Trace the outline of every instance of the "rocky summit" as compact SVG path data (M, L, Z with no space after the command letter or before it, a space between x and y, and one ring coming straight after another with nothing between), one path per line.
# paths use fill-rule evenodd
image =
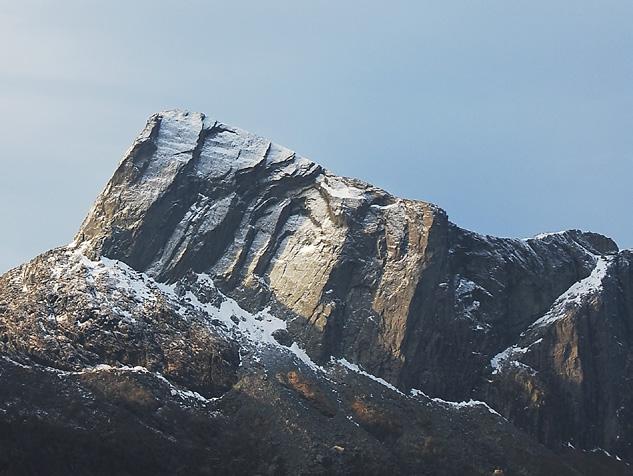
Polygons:
M633 475L633 251L622 251L606 236L574 230L520 240L479 235L451 223L443 209L426 202L398 198L362 181L339 177L284 147L196 112L166 111L151 117L103 191L70 245L47 252L0 277L0 475L332 475Z

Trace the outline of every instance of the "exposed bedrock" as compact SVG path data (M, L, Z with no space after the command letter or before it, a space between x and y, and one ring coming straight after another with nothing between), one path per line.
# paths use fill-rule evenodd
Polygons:
M174 283L191 272L209 274L222 291L253 312L265 308L288 321L289 342L296 341L317 363L343 357L406 391L414 388L447 400L485 399L511 420L549 445L570 443L588 449L603 448L633 459L631 427L633 295L630 252L620 252L612 240L597 234L573 230L522 240L484 236L460 228L449 221L445 211L427 202L401 199L361 181L335 176L313 162L267 140L196 113L173 111L152 116L82 225L73 245L92 258L105 257L118 260L163 282ZM584 281L573 300L565 294ZM603 276L593 276L604 265Z

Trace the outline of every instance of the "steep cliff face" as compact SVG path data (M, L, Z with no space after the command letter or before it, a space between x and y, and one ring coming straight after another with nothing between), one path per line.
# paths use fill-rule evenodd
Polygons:
M329 434L320 444L339 447L319 419L341 418L336 431L350 434L359 455L370 450L378 459L364 470L387 464L402 472L429 474L490 474L497 460L521 474L546 474L554 470L578 475L593 465L601 470L628 471L614 457L633 460L633 368L632 363L633 295L630 252L620 252L612 240L593 233L570 231L521 240L483 236L454 226L441 208L425 202L401 199L358 180L339 177L282 146L193 112L169 111L152 116L98 199L70 247L49 253L4 276L0 304L3 350L22 373L60 371L80 380L102 374L130 377L156 400L162 384L177 399L184 394L205 403L235 399L231 408L251 408L245 401L273 398L289 402L286 389L321 416L307 424L300 409L293 424L304 428L305 444L315 445L321 431ZM444 446L411 441L415 434L455 439L467 427L479 434L501 425L478 449L464 440L471 458L482 460L471 468L459 466L465 460ZM338 471L348 470L358 462L333 458L315 450L315 465L327 472L326 459ZM479 457L509 436L502 451L516 456L505 460ZM387 384L390 403L374 401L372 386ZM483 400L510 421L495 415L488 426L484 404L455 404ZM450 425L455 412L478 407L484 411ZM518 440L533 457L543 457L542 466L528 465L529 457L516 453ZM241 433L251 410L232 418ZM522 429L558 453L557 457L523 435ZM284 441L278 445L299 454L307 449ZM148 375L159 380L149 389L137 382ZM307 470L291 457L284 468ZM272 409L266 415L279 424L285 418ZM579 450L608 450L613 458ZM411 400L410 392L423 399L425 410ZM252 443L261 454L280 454ZM211 443L188 441L191 448ZM271 473L280 462L267 461ZM405 424L406 411L417 416ZM341 390L353 383L358 391Z
M526 329L515 343L493 358L491 375L484 388L485 398L518 424L549 444L566 441L571 445L583 448L607 448L614 453L631 457L632 427L631 423L632 339L632 255L629 250L617 254L600 257L590 276L576 283L557 299L548 311Z
M154 116L120 166L83 225L75 243L91 257L104 256L121 261L162 281L175 281L191 270L210 274L221 288L252 310L272 305L277 313L289 317L291 333L301 341L316 360L325 361L333 354L357 359L382 374L397 379L407 357L404 342L412 323L431 299L447 257L448 224L445 212L430 204L399 199L360 181L337 177L283 147L240 130L209 120L202 115L176 112Z

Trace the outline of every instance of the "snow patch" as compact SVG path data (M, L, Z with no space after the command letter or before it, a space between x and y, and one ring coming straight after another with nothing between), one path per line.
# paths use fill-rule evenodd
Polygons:
M564 235L567 231L559 231L557 232L549 232L537 234L537 235L531 238L527 238L523 240L526 240L532 239L537 240L541 240L554 236L560 236Z
M365 190L360 189L350 185L337 177L329 176L320 182L320 185L330 196L342 199L360 200L365 197Z
M449 401L444 400L440 398L431 398L432 401L458 410L466 408L472 408L483 407L489 411L490 413L505 419L504 417L491 407L485 402L471 399L468 401L457 402Z
M532 324L530 328L545 326L557 321L565 316L566 311L571 307L576 307L580 305L589 297L598 294L602 289L602 284L610 265L613 261L614 257L599 257L591 274L586 278L573 284L570 288L557 299L550 310L543 316Z
M345 367L350 370L354 372L369 378L380 384L401 395L407 396L394 386L388 382L381 378L375 376L361 369L357 364L353 364L343 358L336 361Z
M87 270L86 279L93 284L96 279L106 277L111 280L113 287L141 301L155 301L160 298L167 300L186 318L188 312L196 311L205 316L215 332L224 332L212 321L220 321L228 334L254 347L275 347L284 352L289 352L314 370L323 370L310 359L310 356L294 342L289 348L279 344L273 335L277 330L286 330L286 321L271 315L269 307L253 314L241 308L237 302L221 293L215 286L211 277L205 274L197 274L197 283L202 287L210 288L219 294L222 300L219 306L209 303L202 303L196 294L189 290L183 296L176 291L178 284L166 284L157 282L145 274L137 272L122 262L105 258L95 261L90 260L78 251L70 252ZM132 316L121 312L121 316L133 320Z
M543 340L540 338L526 347L519 347L518 345L514 345L497 354L491 359L490 364L493 369L493 374L498 374L502 366L508 362L520 365L522 363L513 361L515 358L528 352L531 347L540 343Z
M418 389L412 388L410 391L410 395L414 397L419 397L421 396L427 398L431 400L431 396L430 398L427 394L422 391Z

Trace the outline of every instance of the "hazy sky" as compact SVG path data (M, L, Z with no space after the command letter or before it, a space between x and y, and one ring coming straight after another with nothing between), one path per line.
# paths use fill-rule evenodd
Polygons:
M633 2L604 0L323 1L49 0L0 0L0 272L55 246L68 242L123 154L152 112L177 107L196 110L277 141L341 174L361 178L401 196L432 201L445 208L454 222L479 232L516 237L569 228L591 229L614 237L622 247L633 247L631 210L633 166Z

